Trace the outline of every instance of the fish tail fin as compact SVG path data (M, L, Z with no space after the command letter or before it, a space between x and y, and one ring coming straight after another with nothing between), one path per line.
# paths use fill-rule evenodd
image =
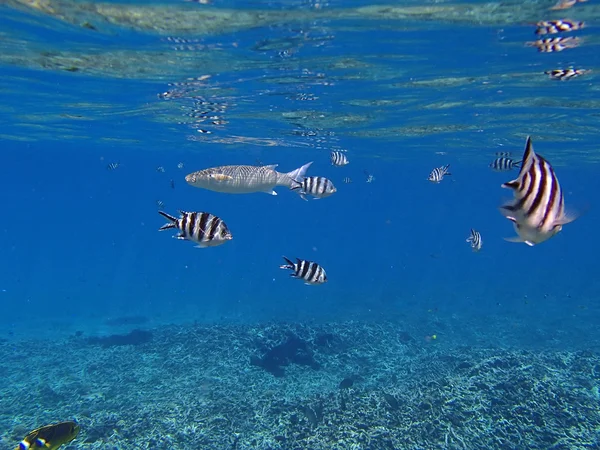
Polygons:
M175 222L178 220L174 217L162 211L158 211L158 213L168 220L170 222L166 224L159 228L159 232L167 229L176 228Z
M302 183L294 179L291 179L291 184L290 189L293 190L301 189L302 187Z
M280 268L283 269L294 269L294 264L291 260L284 256L283 257L284 261L285 260L287 264L281 265Z
M513 166L516 167L520 167L520 165L521 165L523 161L521 160L522 161L513 162Z
M306 172L313 162L312 161L298 168L283 175L286 180L284 184L289 186L292 184L290 180L294 181L297 183L302 181L305 176Z

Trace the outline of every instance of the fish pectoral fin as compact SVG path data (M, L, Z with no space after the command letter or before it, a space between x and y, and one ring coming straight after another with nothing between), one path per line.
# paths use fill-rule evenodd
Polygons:
M220 173L214 173L216 174L211 174L210 177L215 180L220 182L233 180L233 178L232 176Z
M514 236L516 237L510 237L502 238L506 241L516 243L526 243L531 246L535 245L529 241L524 240L524 239L519 236Z
M503 188L507 188L515 190L517 190L520 188L520 184L519 179L504 183L500 186Z
M193 247L195 248L204 248L209 247L205 244L199 244L195 246Z
M278 195L276 191L272 190L266 190L262 192L264 192L264 193L275 196Z

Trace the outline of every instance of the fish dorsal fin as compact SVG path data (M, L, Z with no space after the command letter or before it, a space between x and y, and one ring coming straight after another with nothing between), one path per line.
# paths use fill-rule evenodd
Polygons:
M270 165L266 165L262 167L264 167L269 169L274 170L278 167L278 164L274 164Z
M525 167L530 160L536 157L536 155L532 145L531 138L532 137L528 136L526 142L526 144L524 152L522 159L522 166Z

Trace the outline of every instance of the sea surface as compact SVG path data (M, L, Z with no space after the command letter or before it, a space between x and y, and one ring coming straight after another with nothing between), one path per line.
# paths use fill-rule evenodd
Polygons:
M64 449L121 449L262 448L303 449L600 448L600 334L599 222L600 118L600 5L591 0L558 11L553 0L487 2L463 1L153 1L0 0L0 183L3 214L0 231L0 444L13 449L28 431L48 423L74 419L83 424L79 437ZM533 247L503 240L516 234L498 208L513 195L500 185L517 177L519 168L499 173L488 165L504 153L519 162L529 135L535 150L552 164L564 191L566 208L578 218L549 240ZM465 363L489 368L459 379L513 375L533 366L527 386L502 413L463 406L481 419L422 415L396 435L413 403L442 378L452 379ZM285 173L312 161L307 175L328 177L338 189L332 197L306 200L284 187L276 187L277 195L219 193L187 185L185 175L201 169L228 164L273 165ZM159 210L178 216L180 210L210 212L225 220L234 238L221 246L201 249L165 230ZM399 419L354 427L355 433L335 433L352 419L322 403L327 396L367 406L384 390L401 402L378 396L383 411ZM327 271L328 283L314 287L290 277L282 256L316 261ZM541 402L544 420L526 419L527 440L493 433L520 414L516 406ZM286 355L284 374L263 364L269 349L294 341L311 356L308 365ZM582 30L536 37L536 22L558 18L585 22ZM229 395L228 404L191 419L188 411L202 409L184 394L198 391L208 400ZM543 53L528 42L556 37L579 36L578 47ZM534 395L554 389L582 393L558 406ZM141 379L150 385L173 380L169 397L137 386ZM546 436L555 411L579 410L573 421L555 419L551 437ZM436 184L426 180L433 169L449 164L451 174ZM553 79L546 71L574 68L584 72L570 79ZM97 341L134 332L149 333L137 342ZM483 249L475 253L467 241L472 228L482 233ZM285 403L276 407L240 399L249 393ZM143 426L130 409L155 404ZM330 162L331 151L343 152L351 163L335 168ZM113 370L93 372L94 361L114 361ZM188 409L161 428L166 412ZM443 398L443 406L465 397L454 392ZM212 423L199 434L187 423ZM477 382L463 392L487 394ZM554 387L538 387L555 373ZM440 436L427 427L439 419ZM355 384L340 391L339 382L348 379ZM132 375L147 366L155 375ZM240 420L228 407L240 407ZM412 436L415 422L425 427ZM213 350L212 363L201 357Z

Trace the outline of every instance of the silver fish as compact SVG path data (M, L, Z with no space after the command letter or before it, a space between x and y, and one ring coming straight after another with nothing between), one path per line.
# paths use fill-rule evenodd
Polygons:
M512 242L523 242L530 246L544 242L562 230L562 226L572 221L577 217L565 214L563 194L557 177L550 163L534 152L530 137L527 137L526 146L520 171L517 179L503 184L502 187L512 189L515 197L514 201L504 205L500 209L503 215L512 221L518 237L505 239Z
M478 252L481 250L483 243L481 235L477 230L471 229L470 237L466 239L466 242L470 242L472 248L474 252Z
M283 257L287 264L281 265L280 269L290 269L294 271L289 276L304 280L306 285L318 285L327 282L327 276L325 271L322 266L314 262L297 258L295 263L284 256Z
M174 217L162 211L157 212L170 222L159 228L159 231L170 229L176 229L181 232L175 238L189 240L196 243L199 248L211 247L220 245L232 239L232 235L224 221L218 217L206 212L190 212L180 211L181 217L179 218Z
M331 164L338 167L344 166L350 163L347 157L343 152L339 151L332 151L330 156Z
M550 8L552 10L562 10L570 8L576 4L579 3L585 2L588 0L560 0L557 4Z
M302 181L307 170L312 163L310 162L301 167L285 174L277 172L275 169L278 165L255 166L245 165L237 165L223 166L201 170L190 174L185 177L187 183L195 187L202 188L218 192L236 194L263 192L273 195L278 195L273 189L278 186L284 186L290 188Z
M438 168L434 168L431 172L428 177L428 181L435 183L439 183L443 180L444 176L450 176L451 174L449 171L449 164Z
M332 181L324 177L306 177L300 182L296 181L291 189L298 191L301 198L307 200L305 196L310 195L318 199L327 197L333 194L337 191Z

